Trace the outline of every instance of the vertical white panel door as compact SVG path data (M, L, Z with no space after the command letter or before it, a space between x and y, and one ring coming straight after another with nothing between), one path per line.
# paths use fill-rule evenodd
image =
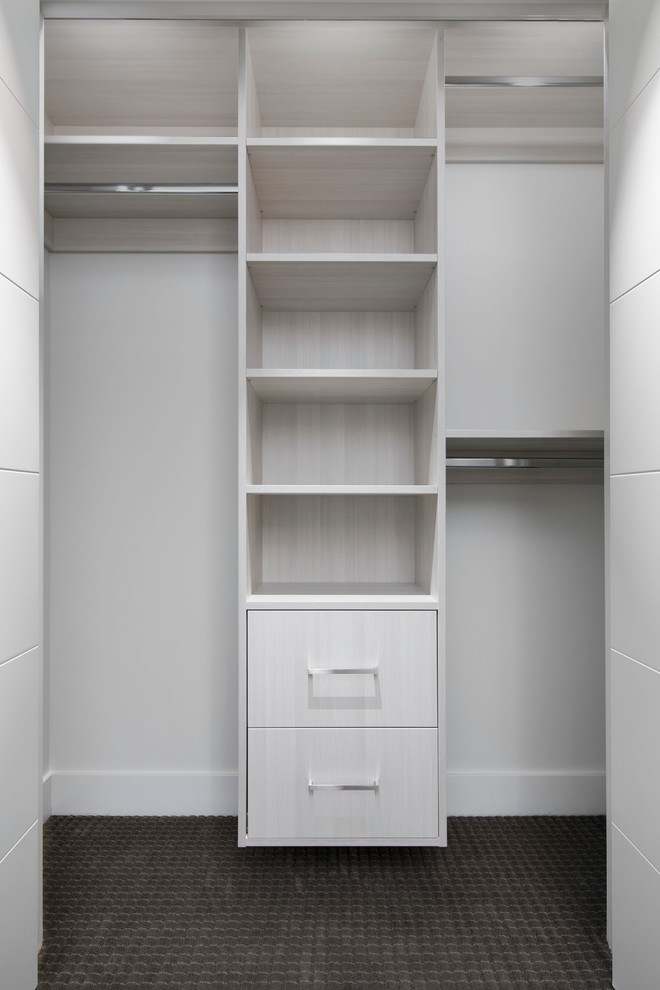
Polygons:
M0 0L0 987L4 990L34 990L37 983L41 865L40 816L39 810L41 687L39 560L40 529L39 332L39 131L38 120L39 0Z
M610 299L611 303L610 504L610 821L610 914L614 990L657 990L660 978L660 949L657 935L660 912L660 805L658 798L658 772L660 765L660 627L657 620L658 558L660 554L660 521L657 508L660 477L660 393L657 384L660 373L660 262L658 174L660 119L660 0L612 0L610 26L611 127L610 132Z

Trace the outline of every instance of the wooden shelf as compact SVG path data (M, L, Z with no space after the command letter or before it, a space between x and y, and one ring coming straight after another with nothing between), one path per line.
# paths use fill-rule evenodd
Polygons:
M329 583L278 583L270 582L259 585L246 601L250 606L270 604L299 604L308 600L317 604L347 602L353 603L374 602L385 602L393 604L429 604L438 602L422 586L411 583Z
M345 311L412 310L418 302L437 264L437 255L376 255L322 254L306 255L248 254L247 259L249 269L259 301L264 308L291 311Z
M297 141L283 143L270 141L266 144L248 143L248 153L262 220L275 219L345 219L414 220L418 212L423 213L422 202L437 148L433 141L367 144L354 142L301 144ZM436 210L434 197L428 212Z
M231 137L203 137L160 135L97 135L60 134L45 136L45 183L73 183L236 184L238 180L238 139Z
M249 484L245 487L247 494L264 495L354 495L378 496L403 495L409 496L434 495L438 493L438 485L393 485L318 484Z
M367 369L330 371L326 369L261 369L249 368L246 377L261 401L279 402L411 402L421 397L424 393L437 379L437 369L395 371Z

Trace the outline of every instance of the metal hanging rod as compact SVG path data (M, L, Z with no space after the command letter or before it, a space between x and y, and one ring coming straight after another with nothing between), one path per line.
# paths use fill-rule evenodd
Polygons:
M165 185L122 183L118 184L98 184L86 183L64 184L53 184L45 183L45 194L138 194L161 195L238 195L238 185L186 184L171 184Z
M550 469L603 469L603 457L575 457L569 458L547 457L453 457L449 456L446 460L446 468L511 469Z
M603 86L603 78L595 76L475 76L447 76L445 80L445 87L449 89L458 89L471 88L478 89L501 88L598 88Z

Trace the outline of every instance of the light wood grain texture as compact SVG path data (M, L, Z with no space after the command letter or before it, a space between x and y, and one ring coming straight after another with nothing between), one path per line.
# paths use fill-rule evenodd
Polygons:
M445 27L445 64L447 76L596 76L603 75L603 27L601 23L560 23L548 21L541 23L481 21L481 22L448 23Z
M256 586L248 601L249 608L276 609L308 609L329 605L334 607L355 609L374 608L388 610L392 607L414 609L426 608L432 610L438 608L438 600L419 585L408 582L263 582Z
M266 253L319 253L328 252L412 254L415 250L414 225L413 220L263 220L262 250Z
M46 191L44 198L46 208L56 220L63 218L126 219L144 220L161 219L201 220L206 221L212 219L229 220L237 218L237 199L236 195L190 194L173 193L163 194L135 193L53 192Z
M391 310L404 311L413 309L422 293L435 267L436 259L434 255L421 255L414 257L363 255L348 260L345 256L319 255L301 256L248 255L248 263L258 295L263 306L268 309L291 310Z
M373 836L414 836L438 840L437 734L435 729L375 729L249 729L249 835L257 837L350 837L356 840ZM378 783L377 791L309 791L309 781L320 783Z
M599 128L603 126L604 104L603 90L598 87L539 87L495 87L491 88L446 89L446 123L448 128L474 127L493 128L539 127L558 128Z
M316 484L302 483L266 483L264 484L247 484L246 489L248 494L266 495L271 494L289 494L296 495L300 494L325 495L413 495L438 494L438 485L406 484L359 484L343 483L339 484L329 483Z
M433 369L424 370L388 371L381 369L339 370L330 374L327 369L269 369L247 368L247 375L252 387L263 402L356 402L361 403L378 401L397 402L410 402L420 398L436 379L437 375Z
M250 612L248 623L249 662L249 725L253 727L412 726L436 727L436 663L437 659L436 616L431 612L409 612L325 611ZM373 667L376 673L310 673L314 668L363 669Z
M263 495L262 500L262 578L264 583L294 582L305 583L329 582L414 584L418 582L416 570L416 520L419 498L412 496L363 496Z
M53 251L58 252L168 252L235 253L237 245L237 229L235 220L183 219L165 219L61 218L54 221Z
M231 138L176 137L116 136L53 136L45 139L45 182L50 183L144 183L158 184L179 183L235 184L237 180L237 139Z
M414 343L414 316L412 312L297 312L263 311L263 341L262 362L264 368L345 368L364 369L385 368L408 369L415 366Z
M437 484L439 476L439 465L438 450L439 446L438 415L438 391L435 384L426 390L413 407L414 415L414 476L417 483L424 484L428 483Z
M425 25L354 22L298 23L257 25L248 30L263 127L307 128L406 129L413 133L435 32Z
M438 306L439 280L438 268L432 274L420 298L414 314L415 328L415 367L434 367L438 366L439 346L439 321L444 311L444 306Z
M247 137L261 134L261 114L259 104L259 99L254 76L249 38L246 37L245 44L244 87L244 94L246 125L246 133Z
M451 163L519 163L576 164L602 163L604 158L604 132L602 127L451 127L446 129L446 162Z
M415 119L414 130L415 135L420 137L424 136L437 137L438 109L438 58L439 38L436 30L429 56L426 72Z
M260 207L249 161L246 159L245 181L247 238L247 252L262 252L262 233L263 227Z
M434 159L428 174L416 213L414 224L414 250L421 253L429 252L433 253L438 251L438 172L437 159Z
M354 143L300 144L290 141L280 144L269 142L247 147L264 219L337 219L412 220L417 210L436 150L426 142L402 142L391 145L381 142L375 145Z
M340 484L411 484L428 482L428 453L426 460L427 475L415 478L415 409L412 403L313 403L263 403L262 405L263 455L263 483Z
M262 404L253 388L248 385L246 392L246 445L247 457L246 464L247 468L246 479L247 483L260 484L263 480L263 417Z
M250 273L246 269L246 360L249 366L261 365L263 349L263 314Z
M212 21L87 20L47 20L45 37L45 79L46 113L54 125L171 125L237 128L238 30Z

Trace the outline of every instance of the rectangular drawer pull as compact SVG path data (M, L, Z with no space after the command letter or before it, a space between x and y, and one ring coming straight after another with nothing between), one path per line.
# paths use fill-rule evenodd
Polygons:
M308 791L323 790L354 791L379 791L379 782L375 781L371 783L360 784L322 783L315 783L310 780L308 786Z
M377 677L379 669L377 665L370 667L354 667L350 668L330 667L308 667L308 673L310 676L317 675L325 675L329 674L333 675L350 674L371 674Z

